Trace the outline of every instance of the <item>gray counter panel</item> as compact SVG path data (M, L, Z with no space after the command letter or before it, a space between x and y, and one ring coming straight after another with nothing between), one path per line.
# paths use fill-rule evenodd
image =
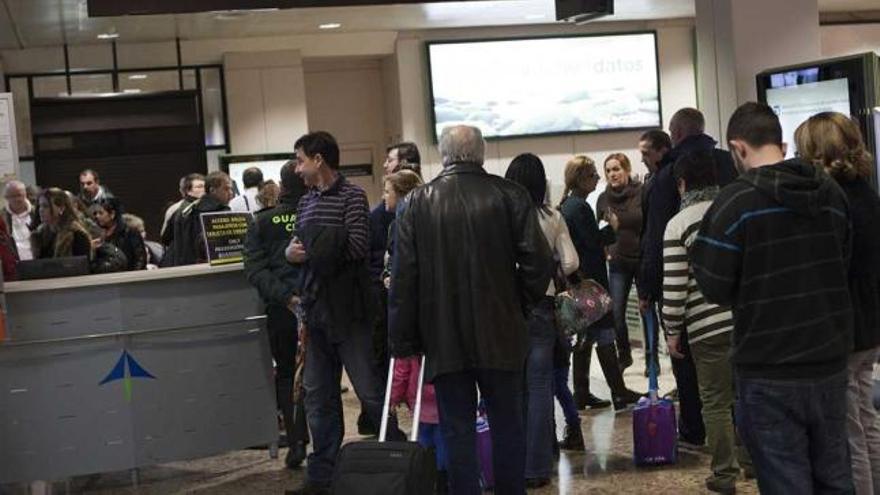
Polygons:
M153 464L207 456L256 445L267 445L277 440L274 389L268 340L259 302L240 271L225 271L197 277L54 290L20 291L6 295L13 340L0 348L0 483L63 479L71 476L129 469ZM109 376L116 379L100 384Z

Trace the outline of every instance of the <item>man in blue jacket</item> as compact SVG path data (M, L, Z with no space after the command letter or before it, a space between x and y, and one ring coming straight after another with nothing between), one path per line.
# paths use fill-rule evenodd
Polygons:
M275 375L277 404L282 413L289 449L286 459L287 468L298 467L305 458L305 447L308 437L303 404L294 404L292 400L295 362L298 343L297 333L298 321L293 311L298 302L298 290L300 275L299 266L288 263L283 255L295 229L297 205L305 190L303 180L295 173L295 163L289 162L281 168L281 193L278 206L258 213L249 228L245 243L245 269L249 282L256 287L266 306L267 324L271 351L276 368Z
M685 107L674 114L670 123L670 133L673 147L663 158L647 189L643 204L646 213L642 238L642 260L637 285L642 311L650 310L661 300L663 279L663 237L668 223L680 210L681 199L672 172L672 165L681 157L696 151L709 151L713 154L719 186L723 187L733 181L738 175L729 153L716 149L717 141L705 134L705 118L699 110ZM695 445L703 445L705 441L705 429L701 415L702 405L700 399L695 365L685 335L681 344L683 358L670 358L678 390L681 412L679 420L679 431L682 440Z

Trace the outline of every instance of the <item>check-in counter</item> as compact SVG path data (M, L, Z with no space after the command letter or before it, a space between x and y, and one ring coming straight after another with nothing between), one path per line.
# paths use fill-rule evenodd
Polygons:
M0 344L0 483L64 479L78 475L123 470L173 461L208 456L246 447L275 445L278 435L271 361L262 306L239 265L220 267L197 265L159 270L5 283L8 340Z

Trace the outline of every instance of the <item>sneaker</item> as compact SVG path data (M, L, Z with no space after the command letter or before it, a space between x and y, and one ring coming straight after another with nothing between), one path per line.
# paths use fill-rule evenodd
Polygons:
M306 481L301 487L293 490L286 490L284 495L329 495L332 494L328 485L320 485Z
M525 485L527 489L539 489L547 486L551 483L549 478L530 478L525 480Z
M726 495L736 495L736 486L735 481L728 481L720 480L711 476L705 481L706 487L709 491Z

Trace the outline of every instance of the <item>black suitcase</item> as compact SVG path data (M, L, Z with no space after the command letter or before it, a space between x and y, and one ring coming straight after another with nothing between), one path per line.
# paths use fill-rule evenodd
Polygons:
M415 407L413 413L413 429L409 442L393 442L385 441L389 414L389 405L393 375L394 359L391 359L380 430L379 441L363 441L346 444L340 451L333 476L332 491L333 495L430 495L435 493L437 474L435 456L433 452L417 443L418 427L421 407L422 389L425 362L423 356Z

